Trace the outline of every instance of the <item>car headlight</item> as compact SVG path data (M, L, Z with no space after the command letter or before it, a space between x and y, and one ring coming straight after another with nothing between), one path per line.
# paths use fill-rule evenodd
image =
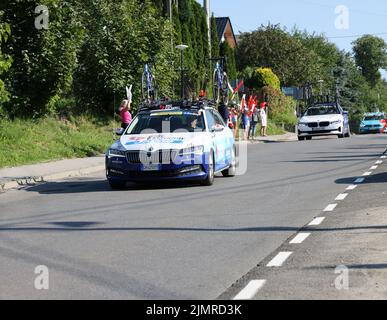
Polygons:
M181 156L186 155L190 155L195 154L199 155L203 154L204 150L204 146L193 146L191 147L182 149L179 151L179 155Z
M362 128L364 128L366 125L363 123L361 123L360 126Z
M306 126L309 124L302 122L301 122L297 125L302 126Z
M111 157L126 157L126 151L115 149L109 149L108 152L108 156Z
M339 120L333 121L331 123L332 125L341 124L342 122L342 121L340 118Z

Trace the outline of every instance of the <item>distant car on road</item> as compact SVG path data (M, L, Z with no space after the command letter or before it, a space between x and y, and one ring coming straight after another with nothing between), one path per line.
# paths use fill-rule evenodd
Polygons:
M199 106L181 107L172 105L168 109L152 108L145 108L140 111L118 141L113 144L106 153L106 173L110 186L114 189L122 189L127 182L132 182L193 181L197 181L204 185L212 185L215 173L221 173L225 176L234 176L236 172L236 147L232 131L226 125L217 110L205 104Z
M343 110L343 108L337 103L333 102L331 103L320 103L310 106L302 116L299 121L297 129L298 129L298 140L310 140L313 138L311 137L336 135L340 138L350 137L351 135L348 117L348 112Z
M359 130L361 134L376 133L387 133L387 122L385 113L380 112L376 112L374 113L366 113L360 125L360 130Z

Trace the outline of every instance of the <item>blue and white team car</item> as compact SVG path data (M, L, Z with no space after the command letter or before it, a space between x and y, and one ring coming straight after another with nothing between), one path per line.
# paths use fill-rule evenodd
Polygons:
M183 181L199 182L203 185L213 185L215 173L221 173L225 176L236 176L236 148L232 131L227 127L217 110L205 103L201 102L194 105L186 106L173 104L164 109L157 107L143 107L119 139L109 149L106 154L106 175L112 189L119 189L124 188L127 182Z

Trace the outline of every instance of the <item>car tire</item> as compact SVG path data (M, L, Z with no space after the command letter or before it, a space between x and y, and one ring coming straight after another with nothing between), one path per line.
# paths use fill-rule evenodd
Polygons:
M111 181L109 179L109 184L112 190L123 190L125 188L126 184L125 182L121 182Z
M300 141L304 141L305 139L305 137L300 137L299 135L298 140Z
M208 159L208 173L206 178L202 183L203 186L209 186L213 185L214 181L215 172L214 157L213 151L212 150L209 154Z
M337 136L339 137L337 138L341 139L345 137L345 135L343 134L341 134Z
M307 142L308 141L312 140L312 139L311 135L310 137L306 137Z
M236 167L237 165L236 160L236 156L235 145L232 149L232 155L231 164L229 168L225 170L222 171L222 175L225 177L234 177L236 174Z

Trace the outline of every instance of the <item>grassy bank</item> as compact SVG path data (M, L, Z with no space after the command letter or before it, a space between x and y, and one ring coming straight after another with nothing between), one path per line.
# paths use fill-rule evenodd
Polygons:
M0 168L41 162L66 158L82 157L93 156L104 152L112 142L112 136L113 128L117 127L116 123L110 123L81 117L73 119L70 121L63 121L55 119L27 120L18 120L12 121L4 120L0 120Z

